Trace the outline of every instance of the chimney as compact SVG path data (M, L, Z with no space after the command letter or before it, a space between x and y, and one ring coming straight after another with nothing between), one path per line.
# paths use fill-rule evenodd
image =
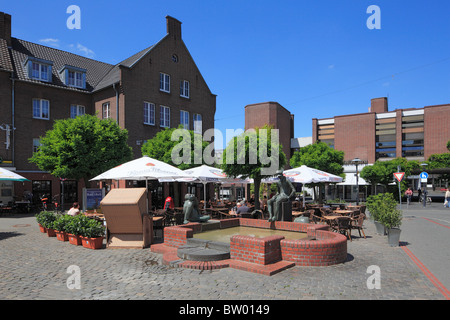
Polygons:
M11 47L11 15L7 14L3 12L0 12L0 38L5 39L7 43L8 47Z
M167 33L172 36L175 40L181 40L181 22L174 18L169 16L166 16L167 29Z
M370 112L379 113L389 112L388 111L388 102L387 97L381 97L383 98L379 98L371 99L371 105Z

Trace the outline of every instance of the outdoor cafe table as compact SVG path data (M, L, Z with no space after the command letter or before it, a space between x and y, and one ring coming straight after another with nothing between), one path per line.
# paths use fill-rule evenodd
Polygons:
M354 210L338 210L340 209L336 210L335 209L334 213L338 213L342 215L348 215L354 212L352 211Z

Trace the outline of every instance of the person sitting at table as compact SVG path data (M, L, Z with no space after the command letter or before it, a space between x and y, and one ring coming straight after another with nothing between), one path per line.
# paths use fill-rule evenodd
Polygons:
M250 212L250 208L247 206L247 202L240 202L242 203L238 203L236 213L237 216L242 216L240 215L244 213L248 213Z
M73 216L75 216L79 214L80 212L79 208L79 204L78 202L74 202L72 207L68 212L67 214Z

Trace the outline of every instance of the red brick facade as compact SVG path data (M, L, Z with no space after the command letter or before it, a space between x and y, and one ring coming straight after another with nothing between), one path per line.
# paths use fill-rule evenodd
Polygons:
M160 126L160 106L168 107L170 111L170 127L177 127L180 123L180 110L189 112L189 129L194 130L194 114L201 116L201 128L203 134L207 129L214 128L214 118L216 107L216 95L212 94L181 37L181 22L171 17L166 16L167 34L156 44L115 65L105 63L11 37L11 16L0 11L0 108L1 116L0 125L5 124L14 125L15 129L10 136L10 147L6 149L4 131L0 131L0 156L3 161L0 165L8 168L31 180L22 184L15 184L14 196L20 200L24 190L32 190L32 181L44 181L51 181L51 196L60 194L60 183L59 179L41 171L27 160L33 155L33 139L38 139L51 129L55 120L69 118L71 114L71 105L83 106L85 114L96 114L102 119L104 103L109 105L109 117L118 121L119 125L128 130L128 143L133 149L135 158L142 156L141 150L142 144L164 128ZM68 84L63 76L63 69L69 66L84 71L85 87L75 87ZM48 65L50 77L46 81L31 77L30 59ZM33 117L33 99L41 99L49 102L49 116L42 119ZM154 104L154 124L144 124L144 102ZM160 91L160 72L170 76L170 92ZM181 81L189 82L189 94L186 98L181 95L180 86ZM78 200L81 201L83 182L78 181Z

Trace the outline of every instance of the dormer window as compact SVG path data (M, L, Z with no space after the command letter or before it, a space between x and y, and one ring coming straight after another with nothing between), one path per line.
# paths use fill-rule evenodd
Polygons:
M60 76L62 80L67 86L79 88L84 89L86 88L86 70L84 69L79 68L67 65L65 65L59 72Z
M28 71L28 78L30 79L48 82L51 82L52 78L52 70L53 62L33 57L28 57L24 64Z

